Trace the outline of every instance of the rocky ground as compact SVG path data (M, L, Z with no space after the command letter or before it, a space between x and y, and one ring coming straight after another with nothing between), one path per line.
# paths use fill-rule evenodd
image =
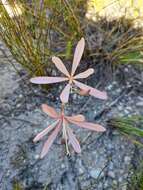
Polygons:
M97 85L102 89L106 89L110 98L106 101L100 101L94 98L82 97L73 95L67 112L71 114L71 108L74 113L83 113L88 120L102 124L107 129L105 133L97 133L78 128L75 130L82 146L82 154L77 155L73 153L68 158L65 154L65 150L59 139L55 142L47 156L43 160L39 159L39 155L42 146L42 142L35 144L32 141L33 137L40 131L46 127L52 120L42 113L40 106L43 102L49 104L59 109L58 98L59 91L57 87L54 87L47 93L37 86L33 86L27 81L24 72L20 69L21 78L9 62L16 64L4 46L0 43L0 131L0 190L13 190L17 189L32 190L93 190L127 190L127 186L131 173L132 163L136 161L137 157L136 152L136 148L126 137L122 135L116 130L107 125L107 120L113 117L122 116L130 116L136 114L143 115L143 69L139 69L129 65L120 68L113 76L111 81L103 86L95 82L95 76L88 82L93 86ZM4 54L8 54L9 59L6 58Z

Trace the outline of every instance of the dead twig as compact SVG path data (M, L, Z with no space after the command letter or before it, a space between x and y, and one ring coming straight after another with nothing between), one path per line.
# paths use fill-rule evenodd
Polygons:
M39 126L39 124L34 123L31 121L24 119L12 117L8 117L4 116L1 114L0 114L4 120L5 119L9 124L11 120L20 121L21 122L30 123L30 124L35 126Z

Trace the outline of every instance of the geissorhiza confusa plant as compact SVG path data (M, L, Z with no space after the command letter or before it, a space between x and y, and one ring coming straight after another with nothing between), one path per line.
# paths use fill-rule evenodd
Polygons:
M75 151L75 152L80 153L81 151L80 145L74 134L72 130L69 126L70 123L78 126L81 127L96 131L101 132L105 131L105 128L98 124L91 123L86 121L84 116L80 114L78 115L70 116L66 116L64 111L65 107L65 103L68 103L70 91L74 86L78 87L83 91L89 95L91 95L97 98L103 99L107 99L107 94L106 92L102 92L94 88L84 84L81 82L77 81L77 79L82 79L86 78L92 74L94 73L94 69L90 68L83 72L75 75L75 73L80 61L84 50L85 42L84 38L82 38L78 43L76 47L73 62L71 73L68 72L68 71L61 60L57 57L52 57L52 60L57 68L59 70L66 76L64 77L51 77L47 76L35 77L30 79L31 82L37 84L47 84L63 82L68 82L63 90L60 95L61 103L62 101L61 112L57 113L55 109L45 104L42 105L42 110L51 117L55 120L54 122L41 132L34 138L34 142L38 141L44 136L51 132L51 133L48 139L45 143L41 154L41 158L43 158L47 153L53 142L56 138L59 132L62 130L63 137L66 147L67 154L69 154L69 150L68 145L71 144Z
M54 122L41 132L34 138L34 142L37 142L51 131L54 130L51 134L48 139L44 145L43 149L41 153L41 158L45 156L47 152L48 152L51 145L57 136L60 131L62 130L63 138L65 142L67 155L68 154L70 154L68 146L68 143L70 143L74 149L76 151L74 152L80 153L81 151L80 145L74 134L72 130L69 126L69 124L73 124L80 127L85 128L92 130L101 132L105 131L105 128L98 124L94 124L86 121L84 116L80 114L78 115L70 116L66 116L64 112L64 107L62 108L60 113L57 113L55 109L45 104L42 105L42 110L52 118L55 120Z
M61 100L63 103L67 103L69 98L70 91L71 89L74 85L78 87L82 90L89 91L89 94L98 98L103 99L107 99L107 95L106 92L102 92L96 89L77 81L77 79L82 79L86 78L92 74L94 73L94 69L91 68L83 72L76 75L75 76L75 72L79 64L84 50L85 42L84 38L82 38L77 45L77 48L76 46L73 62L72 69L71 73L69 73L61 60L57 57L52 57L52 60L55 65L59 71L60 71L66 76L64 77L36 77L31 79L32 84L33 83L40 84L47 84L63 82L68 81L68 83L63 90L60 96Z

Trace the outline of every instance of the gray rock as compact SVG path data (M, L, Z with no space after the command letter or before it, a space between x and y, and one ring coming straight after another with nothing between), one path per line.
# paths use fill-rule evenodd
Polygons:
M109 171L108 174L109 177L114 178L116 177L114 172L113 171Z
M143 101L139 101L141 102L137 102L136 105L140 107L143 107Z
M130 163L131 159L131 157L130 156L126 156L124 159L124 160L126 163Z
M125 110L128 110L128 115L137 114L143 115L143 110L141 105L142 101L141 94L139 97L136 91L132 91L132 93L127 94L112 107L95 121L94 117L104 109L105 105L107 106L114 102L118 96L120 91L123 91L128 87L118 84L118 80L113 80L107 88L110 95L110 97L106 102L97 100L92 97L84 112L87 119L92 122L96 122L105 126L107 130L104 134L100 133L100 134L72 126L81 145L82 149L82 153L79 155L73 153L71 146L71 157L66 157L65 152L64 145L61 144L61 133L52 146L49 153L44 159L40 160L39 157L43 144L48 137L48 135L39 142L33 144L33 139L36 134L45 128L48 124L52 122L52 119L42 113L40 106L43 103L47 103L54 106L59 111L59 105L54 97L58 97L57 94L64 88L53 88L51 93L44 93L37 87L30 87L22 83L19 77L12 67L5 58L0 58L0 80L1 84L0 89L0 145L0 172L4 175L1 181L2 189L13 190L12 183L16 180L26 189L30 189L34 188L39 190L43 189L45 185L52 190L64 189L64 190L93 189L99 190L108 189L120 189L120 185L127 183L127 177L130 172L132 158L135 162L137 158L134 153L135 148L120 132L107 126L107 120L112 117L125 116ZM67 106L67 114L77 114L81 108L87 101L88 97L83 98L76 95L74 95L72 105ZM128 86L132 86L133 74L131 77L127 77L128 82ZM128 67L127 75L131 73L132 67ZM95 82L94 80L90 83L94 86ZM138 81L136 81L136 89L138 86ZM86 139L84 143L82 139ZM88 133L88 138L86 138Z
M90 176L93 178L97 179L101 173L102 169L101 168L97 168L95 169L91 169L90 172Z

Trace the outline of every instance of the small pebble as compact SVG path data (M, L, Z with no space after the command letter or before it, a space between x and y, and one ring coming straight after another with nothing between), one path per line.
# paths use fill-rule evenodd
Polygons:
M90 176L95 179L97 179L99 176L101 172L101 171L100 167L98 170L98 168L96 169L92 169L90 172Z
M143 101L142 102L138 102L137 101L136 106L142 107L143 105Z
M124 160L127 164L128 163L131 161L131 157L127 156L124 158Z
M113 171L109 171L108 174L109 177L114 178L115 178L115 173Z

